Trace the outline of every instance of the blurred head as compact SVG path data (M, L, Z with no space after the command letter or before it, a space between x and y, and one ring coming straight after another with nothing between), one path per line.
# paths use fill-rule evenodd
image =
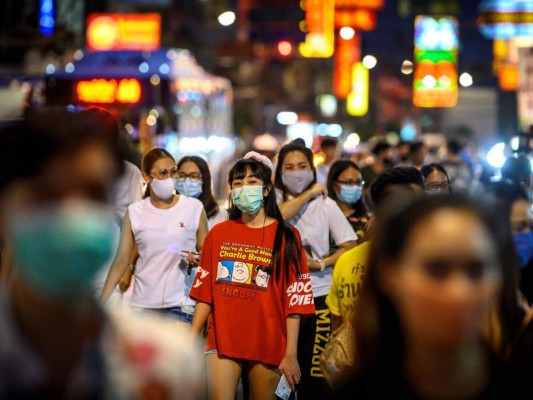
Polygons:
M413 199L402 205L389 206L377 223L377 230L370 253L368 269L360 305L366 311L358 320L362 328L359 333L361 346L377 346L378 350L365 351L364 357L375 351L384 354L395 354L401 357L412 345L441 350L461 348L465 344L483 341L483 330L488 325L490 305L499 302L504 278L503 264L509 254L504 240L493 220L479 211L479 207L463 197L451 196L432 196Z
M168 151L163 148L156 147L151 149L143 155L141 163L141 171L144 179L148 186L145 191L144 198L153 195L161 199L167 199L172 196L177 183L178 171L174 158Z
M375 207L379 207L388 198L392 196L416 196L424 193L424 184L423 177L420 171L414 167L394 167L380 174L376 180L371 184L370 191L372 201Z
M325 154L327 162L331 162L336 156L337 146L338 142L336 138L327 137L322 140L321 145L321 151Z
M514 182L523 186L527 186L530 182L531 169L531 163L529 159L526 155L521 154L519 155L514 155L507 158L501 169L501 174L503 178L508 179Z
M392 165L394 159L393 148L388 142L384 141L380 141L373 147L372 152L377 160L384 163Z
M89 290L93 277L112 252L112 224L107 204L116 178L123 170L122 157L115 130L107 130L100 126L97 119L88 118L83 112L73 113L58 109L43 109L30 112L24 120L7 127L0 132L0 146L7 150L0 160L3 172L0 187L2 202L0 217L0 228L11 245L15 264L15 275L42 295L57 299L69 298L73 296L83 297Z
M284 194L289 194L296 196L308 188L316 182L316 171L313 162L313 154L311 150L305 147L302 147L296 144L289 143L281 148L278 154L277 163L275 173L275 186L283 191Z
M421 172L424 178L425 191L429 194L439 194L446 193L448 194L452 192L452 189L450 180L446 170L442 165L436 163L432 163L424 166L421 168Z
M400 141L396 147L397 153L399 160L404 162L408 160L409 158L409 151L411 142L409 141L402 141L404 140Z
M427 148L423 142L421 141L417 141L412 143L411 144L409 150L409 157L414 165L419 166L424 164L427 156Z
M341 202L353 207L358 203L363 202L362 195L364 183L359 167L353 162L349 160L336 160L331 166L329 171L327 184L328 194L331 198L337 202Z
M272 189L272 173L271 169L261 162L252 158L238 160L230 170L228 178L228 187L230 191L230 203L229 218L233 220L241 218L243 212L249 214L255 214L262 207L264 207L266 215L273 217L277 216L274 207L277 211L277 205L275 195Z
M463 148L463 146L459 140L455 139L449 139L447 142L447 151L448 155L459 155L459 154Z

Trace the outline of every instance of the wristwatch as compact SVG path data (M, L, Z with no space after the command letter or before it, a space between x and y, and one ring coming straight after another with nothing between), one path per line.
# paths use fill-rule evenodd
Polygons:
M320 266L320 270L321 272L325 270L326 266L323 260L321 259L317 260L317 262L318 262Z

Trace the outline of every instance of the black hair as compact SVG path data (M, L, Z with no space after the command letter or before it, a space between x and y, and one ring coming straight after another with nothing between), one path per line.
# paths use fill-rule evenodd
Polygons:
M375 207L379 206L389 195L395 186L401 186L410 191L412 191L411 184L417 185L422 189L424 189L424 179L421 172L417 168L408 166L399 166L397 167L391 168L381 173L371 185L370 192L372 201Z
M506 178L516 183L521 184L525 184L530 176L531 172L531 163L529 159L526 155L520 154L507 157L501 169L501 174L503 178Z
M381 154L381 153L390 149L391 148L392 148L391 144L385 141L380 141L376 143L372 149L372 153L377 156Z
M456 139L449 139L447 143L447 150L453 154L459 154L463 147L463 145Z
M524 314L520 310L517 300L517 284L515 271L518 267L513 258L509 257L513 252L513 243L507 223L504 218L493 211L490 207L461 195L453 194L442 196L427 196L411 198L405 203L388 203L380 218L376 223L376 231L369 254L368 265L359 305L366 312L354 314L354 322L357 327L355 342L357 347L356 370L365 369L367 365L376 365L385 359L395 362L399 368L405 355L405 342L400 320L392 300L383 290L383 286L380 281L384 269L392 267L401 257L411 238L413 232L421 222L440 210L447 209L467 213L475 217L488 233L493 242L497 261L502 271L503 286L499 295L500 313L502 333L502 348L494 351L503 353L520 327Z
M278 207L274 188L272 185L272 173L271 169L261 162L251 158L247 159L242 159L236 162L229 172L228 183L231 187L232 182L237 179L244 179L248 172L255 177L263 182L263 187L269 188L268 194L263 198L263 205L266 216L276 219L277 223L275 238L272 252L273 256L271 261L272 273L277 283L283 275L285 280L289 279L289 268L294 267L297 275L300 275L302 271L300 256L301 252L301 242L297 230L284 220L282 215ZM229 220L237 220L242 218L242 211L235 206L230 196ZM280 252L283 248L285 253Z
M409 147L409 154L412 155L413 155L419 151L420 149L425 148L425 146L424 142L420 141L414 141L416 142L412 142Z
M280 189L286 197L287 189L282 181L282 176L283 164L284 160L288 153L296 151L302 153L306 158L310 165L311 170L313 173L313 180L306 189L304 187L304 191L313 185L316 181L316 170L313 161L313 152L309 148L298 145L291 142L291 143L284 145L279 151L277 157L277 162L275 172L274 184L276 188Z
M338 143L338 140L334 138L330 137L326 137L322 139L320 146L323 149L327 148L336 147Z
M331 166L328 175L327 184L328 196L335 201L338 202L340 201L334 188L334 184L337 180L340 174L346 170L352 168L360 172L360 169L357 164L350 160L346 160L336 160ZM354 209L357 216L362 216L368 214L368 208L364 201L364 196L362 196L356 203L351 205Z
M208 218L216 214L219 210L219 206L216 201L212 189L212 182L211 175L209 167L207 163L203 158L196 156L185 156L179 160L177 165L178 169L186 162L191 162L195 164L199 169L202 177L202 192L198 198L202 203L206 212Z

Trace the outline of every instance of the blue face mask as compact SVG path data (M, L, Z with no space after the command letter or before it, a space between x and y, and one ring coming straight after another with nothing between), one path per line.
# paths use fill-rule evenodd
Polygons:
M530 261L533 256L533 235L532 231L527 233L517 233L513 234L515 246L520 257L522 267L525 267L528 262Z
M56 300L63 301L92 295L92 285L97 272L112 255L114 247L114 233L111 213L89 203L82 202L78 204L64 205L60 207L36 209L23 213L15 214L9 222L9 231L13 254L16 267L38 291Z
M346 204L354 204L361 198L363 190L362 186L355 185L351 186L340 184L341 189L338 196L341 201Z
M178 179L176 187L177 192L186 196L197 198L202 194L202 186L203 182L200 180L193 180L189 178L184 179Z
M246 186L246 185L239 188L233 189L231 190L233 202L238 209L245 213L250 214L254 214L258 212L263 202L263 186Z

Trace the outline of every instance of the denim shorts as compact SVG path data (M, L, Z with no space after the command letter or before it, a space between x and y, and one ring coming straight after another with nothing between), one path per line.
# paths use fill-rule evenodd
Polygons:
M167 308L162 310L166 316L177 321L189 323L192 323L193 318L193 314L189 312L180 306L176 306L176 307Z

